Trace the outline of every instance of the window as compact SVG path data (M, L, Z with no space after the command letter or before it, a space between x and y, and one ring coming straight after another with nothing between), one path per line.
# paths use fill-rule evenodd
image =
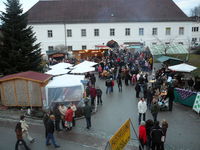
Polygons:
M199 31L199 27L192 27L192 32L198 32Z
M116 29L112 28L110 30L110 36L115 36L115 30Z
M87 46L86 45L82 45L82 50L88 49L87 48Z
M183 42L179 42L177 43L183 45Z
M94 36L99 36L99 29L94 29Z
M155 42L153 42L152 45L157 45L157 43Z
M172 28L168 27L166 29L166 35L171 35L171 29Z
M72 30L71 29L67 29L67 37L72 37Z
M166 45L169 45L171 43L169 42L165 42Z
M152 28L152 35L157 35L157 28Z
M81 36L84 37L86 36L86 29L81 29Z
M144 28L139 28L139 35L144 35Z
M74 50L73 49L72 46L67 46L67 50L70 51Z
M184 35L184 27L179 27L179 35Z
M192 38L192 42L196 42L197 40L197 38Z
M47 33L49 38L53 37L53 33L52 30L48 30Z
M48 46L48 50L50 51L55 49L54 48L53 46Z
M130 36L130 28L126 28L125 30L125 34L126 36Z

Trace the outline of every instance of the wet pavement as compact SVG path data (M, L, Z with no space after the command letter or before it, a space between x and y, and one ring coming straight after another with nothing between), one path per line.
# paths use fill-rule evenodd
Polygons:
M138 101L135 97L135 93L134 86L131 85L127 86L123 86L123 90L122 93L119 93L116 84L114 89L114 93L107 95L105 93L105 80L98 80L97 83L99 87L103 90L103 105L99 105L98 108L97 113L92 116L92 126L91 130L86 130L86 124L85 119L81 119L76 121L76 127L72 131L68 132L62 131L55 134L57 142L61 145L61 150L93 150L103 150L108 140L126 120L130 118L136 131L138 130L138 116L137 105ZM200 150L200 118L191 108L184 106L180 104L175 104L172 112L165 111L158 113L158 120L166 119L169 123L169 127L167 132L166 147L167 150ZM13 150L16 140L14 130L15 123L10 120L6 118L4 119L0 119L0 150ZM29 144L32 150L49 150L54 149L52 146L48 147L45 146L44 129L42 121L37 121L33 120L30 130L31 134L36 138L36 143ZM138 143L136 137L132 129L132 139L128 146L127 146L126 150L136 149ZM152 119L151 113L148 110L146 118L148 119Z

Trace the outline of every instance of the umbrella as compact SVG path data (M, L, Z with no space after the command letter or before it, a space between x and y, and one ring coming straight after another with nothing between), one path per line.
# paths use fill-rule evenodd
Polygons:
M169 69L174 71L181 72L190 72L198 68L184 63L181 64L168 67Z

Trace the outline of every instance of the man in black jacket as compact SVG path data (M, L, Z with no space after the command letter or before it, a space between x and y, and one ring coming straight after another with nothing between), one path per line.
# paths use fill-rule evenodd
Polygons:
M49 139L50 140L51 140L55 148L59 148L60 146L58 144L57 145L53 134L54 132L54 126L55 116L54 115L50 115L50 118L47 123L47 130L46 128L47 133L46 144L47 146L50 145Z
M88 105L88 101L85 102L85 107L83 109L83 113L86 119L87 129L90 129L91 125L91 117L92 111L92 107Z
M160 126L159 125L159 121L156 121L154 126L152 128L150 134L152 141L152 150L161 150L161 139L163 135L164 135L162 130Z

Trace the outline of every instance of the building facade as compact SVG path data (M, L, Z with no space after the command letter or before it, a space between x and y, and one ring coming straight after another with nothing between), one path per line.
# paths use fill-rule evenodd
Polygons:
M193 22L177 7L173 1L169 0L163 0L162 4L159 0L116 0L84 0L86 1L78 0L75 1L71 0L62 0L58 1L40 1L28 11L29 17L29 23L33 28L33 30L36 34L37 40L41 43L42 53L46 53L47 50L53 50L57 46L62 45L66 46L68 50L95 49L95 45L106 45L107 41L114 40L120 45L125 43L123 42L141 42L148 46L152 44L161 44L178 43L189 47L193 34L192 30ZM145 7L145 9L139 9L139 7ZM147 5L153 3L156 5ZM136 6L133 8L129 6Z

